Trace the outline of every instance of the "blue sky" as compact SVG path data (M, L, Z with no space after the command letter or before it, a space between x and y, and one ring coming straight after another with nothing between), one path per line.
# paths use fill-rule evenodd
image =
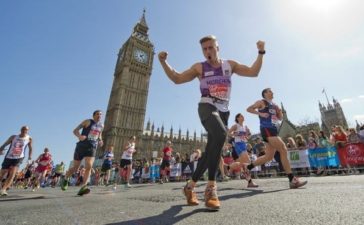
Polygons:
M218 37L221 58L233 59L250 66L257 57L256 40L266 41L266 52L263 67L258 78L233 77L230 126L236 113L241 112L246 115L246 123L254 132L258 132L258 118L245 112L247 106L258 100L262 89L270 86L274 90L276 103L283 102L290 120L296 125L306 120L320 121L318 101L327 103L321 89L326 88L329 99L333 96L340 101L349 124L354 127L356 119L364 123L364 93L363 89L364 53L364 17L361 11L364 5L361 0L269 0L243 1L239 0L219 1L215 0L191 1L165 1L161 0L147 1L116 0L102 1L85 0L75 1L0 1L0 79L2 86L0 90L1 116L0 142L4 142L10 135L19 133L20 126L26 124L31 127L30 133L34 140L34 159L38 156L45 147L49 147L57 163L62 160L68 164L72 158L76 140L71 131L84 119L89 118L95 109L106 110L113 78L113 74L118 50L131 34L134 26L140 18L145 7L150 39L154 44L156 53L162 50L169 51L169 62L177 71L183 71L196 62L204 60L198 41L203 35L214 34ZM146 120L150 119L158 126L164 125L168 131L173 124L175 132L181 127L184 134L187 129L200 133L202 129L197 113L197 104L199 100L198 80L175 86L164 74L155 56L147 106Z

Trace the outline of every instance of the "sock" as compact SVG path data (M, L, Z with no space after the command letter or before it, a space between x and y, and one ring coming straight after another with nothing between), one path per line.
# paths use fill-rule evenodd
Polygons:
M291 173L289 174L287 174L287 176L289 180L289 182L293 182L292 181L294 177L295 176Z
M251 164L247 166L248 171L249 170L251 170L255 167L252 162Z

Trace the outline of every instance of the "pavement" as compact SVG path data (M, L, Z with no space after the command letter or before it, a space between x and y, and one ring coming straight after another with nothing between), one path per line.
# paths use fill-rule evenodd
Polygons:
M35 192L21 189L9 190L9 196L0 198L0 225L22 225L27 224L38 225L47 224L56 225L60 224L65 225L97 224L115 225L134 224L139 225L164 224L204 224L211 225L215 224L282 225L326 224L335 225L364 225L364 175L345 176L309 177L301 179L309 180L306 187L298 189L288 189L288 178L257 179L255 182L261 186L251 189L246 188L247 182L242 180L235 180L218 184L218 192L221 203L221 209L217 212L211 212L205 209L203 199L203 194L205 182L200 182L196 190L200 201L200 206L187 206L182 191L183 183L147 184L137 184L129 189L119 186L114 191L112 187L93 187L90 194L82 197L77 196L78 188L72 186L66 191L62 191L58 188L42 188Z

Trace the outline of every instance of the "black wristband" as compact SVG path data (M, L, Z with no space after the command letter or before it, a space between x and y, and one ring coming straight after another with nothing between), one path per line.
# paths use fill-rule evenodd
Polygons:
M265 50L260 50L259 49L258 54L264 55L266 52Z

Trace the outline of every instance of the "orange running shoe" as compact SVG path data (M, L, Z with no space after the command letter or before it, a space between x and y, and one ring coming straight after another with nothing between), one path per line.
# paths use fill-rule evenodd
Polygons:
M220 202L217 195L217 187L215 186L208 186L206 189L204 194L205 198L205 205L207 208L208 209L214 211L218 211L220 208Z
M187 183L183 189L183 192L186 197L187 203L187 205L192 206L198 205L199 203L198 199L197 198L196 194L193 189L194 188L192 188L188 186L188 181Z

